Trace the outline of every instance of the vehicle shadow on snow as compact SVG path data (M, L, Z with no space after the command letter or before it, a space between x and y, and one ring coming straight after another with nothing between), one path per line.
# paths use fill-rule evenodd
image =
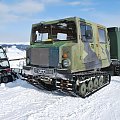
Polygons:
M21 87L25 88L34 89L34 87L26 82L27 81L20 80L22 79L18 79L12 82L7 83L5 86L10 88Z
M52 94L56 96L70 96L70 95L64 92L64 93L61 91L55 90L51 90L53 91L47 90L45 89L40 86L36 86L31 84L24 80L18 79L12 82L7 83L5 86L11 88L20 87L28 89L32 89L42 92L46 94Z
M120 79L118 80L113 79L112 81L118 83L120 83Z

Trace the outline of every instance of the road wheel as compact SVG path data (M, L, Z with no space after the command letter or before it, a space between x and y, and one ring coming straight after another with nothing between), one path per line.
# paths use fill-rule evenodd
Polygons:
M4 83L8 83L9 82L9 78L6 76L2 78L2 82Z
M102 86L103 84L103 79L102 75L99 79L99 86Z
M79 87L79 95L83 97L85 97L87 90L86 84L85 83L81 83Z
M99 82L97 76L94 80L93 85L94 83L94 87L95 89L98 88Z
M88 92L91 92L93 89L93 81L91 79L88 83Z

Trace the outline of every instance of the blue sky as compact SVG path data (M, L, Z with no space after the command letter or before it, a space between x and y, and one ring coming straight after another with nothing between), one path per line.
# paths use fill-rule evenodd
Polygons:
M120 0L0 0L0 42L25 42L29 42L31 29L31 25L34 23L37 23L41 21L45 21L52 20L69 17L74 16L80 17L97 23L102 24L108 27L119 26L120 28Z

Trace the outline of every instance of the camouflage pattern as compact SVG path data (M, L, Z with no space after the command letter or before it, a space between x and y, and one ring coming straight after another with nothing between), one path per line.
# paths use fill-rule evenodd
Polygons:
M49 43L45 42L44 43L38 42L34 42L33 40L35 37L35 32L33 35L33 29L38 27L42 24L40 23L36 24L33 24L32 27L31 35L30 46L27 51L27 58L31 59L30 60L30 63L27 65L30 65L42 67L52 67L57 69L61 71L65 71L66 70L70 72L71 73L82 71L92 70L96 70L102 68L104 68L110 65L110 47L107 34L107 30L106 27L80 18L74 17L70 18L46 22L41 22L45 25L48 25L56 23L58 23L65 20L68 21L72 21L75 23L76 27L76 40L72 41L61 41L55 42L51 39L48 40ZM80 24L81 26L82 24L84 28L85 25L89 25L86 28L88 27L89 30L90 26L92 29L87 31L88 33L88 38L91 37L91 39L87 41L84 41L82 37L82 33ZM70 63L71 64L67 67L63 67L62 64L64 63L62 63L64 59L68 59ZM65 54L67 54L67 58L63 58L64 53ZM106 40L104 41L102 41L102 37ZM101 32L99 35L99 31ZM100 38L101 40L102 42L100 42Z

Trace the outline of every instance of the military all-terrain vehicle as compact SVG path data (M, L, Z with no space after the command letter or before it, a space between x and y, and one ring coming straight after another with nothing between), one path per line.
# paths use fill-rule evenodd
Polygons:
M1 45L0 48L0 83L5 83L12 82L15 78L15 76L14 71L13 73L10 67L9 60L8 59L5 51L2 47Z
M23 67L25 75L27 76L27 81L28 81L34 84L41 85L41 84L47 89L56 89L70 93L73 95L78 95L82 97L85 97L91 94L110 83L110 74L106 71L100 69L110 66L111 62L110 57L110 45L108 37L107 28L101 25L76 17L62 19L46 22L42 22L32 25L30 44L29 48L27 49L26 56L26 63L27 65Z

